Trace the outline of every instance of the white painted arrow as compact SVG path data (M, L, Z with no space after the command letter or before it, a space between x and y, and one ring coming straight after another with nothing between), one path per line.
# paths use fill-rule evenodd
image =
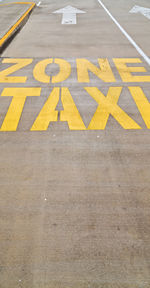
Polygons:
M71 6L67 6L61 9L57 10L54 12L53 13L63 14L62 20L62 24L76 24L77 22L76 18L76 14L87 13L83 11L78 9Z
M138 7L137 5L133 7L130 11L130 13L141 13L142 14L149 19L150 19L150 8L147 8L139 6Z

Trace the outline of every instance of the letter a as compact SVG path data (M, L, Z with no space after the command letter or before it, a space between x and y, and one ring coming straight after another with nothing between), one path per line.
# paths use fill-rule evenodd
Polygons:
M70 130L86 130L86 128L80 115L79 111L78 111L76 106L73 100L68 88L62 88L61 91L61 99L64 109L64 111L61 111L60 114L60 121L67 121L69 126Z
M31 129L31 131L42 131L47 130L50 123L50 122L54 122L58 120L58 111L55 111L57 105L59 100L59 96L60 88L54 88L49 96L49 97L43 107L35 121Z

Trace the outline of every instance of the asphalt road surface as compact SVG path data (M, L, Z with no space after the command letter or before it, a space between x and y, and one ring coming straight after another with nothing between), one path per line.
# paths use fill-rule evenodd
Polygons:
M41 0L36 6L25 25L1 54L0 75L0 218L0 288L150 288L150 114L150 0L74 0ZM138 13L129 12L136 5L144 8L135 7Z

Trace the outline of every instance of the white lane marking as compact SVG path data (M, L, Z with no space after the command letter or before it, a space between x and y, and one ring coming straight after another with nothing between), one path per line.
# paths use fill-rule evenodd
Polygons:
M38 6L40 6L41 2L40 0L37 5Z
M38 6L40 6L41 2L40 0L37 5Z
M119 23L112 15L102 2L101 0L98 0L99 3L107 13L113 21L118 27L120 30L125 36L129 41L135 48L138 52L145 60L150 66L150 59L144 52L136 43L131 37L124 29Z
M76 17L77 19L76 14L78 14L87 13L83 11L78 9L71 6L67 6L63 8L55 11L53 13L63 14L62 20L62 24L76 24L77 22Z
M147 8L135 5L129 12L132 13L140 13L146 17L146 18L150 19L150 8Z

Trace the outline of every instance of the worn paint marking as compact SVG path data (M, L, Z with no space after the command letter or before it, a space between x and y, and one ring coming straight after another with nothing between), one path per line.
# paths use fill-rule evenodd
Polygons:
M96 102L98 106L87 128L86 127L75 103L68 88L69 87L54 87L39 114L36 118L31 128L31 131L43 131L47 130L51 122L63 121L67 122L70 130L104 130L108 121L110 115L119 123L122 128L128 130L143 129L124 111L122 110L118 104L118 101L122 91L123 87L110 87L106 96L96 87L83 87L87 92ZM40 96L41 94L41 88L29 87L31 88L17 88L11 87L9 88L4 88L1 95L3 97L13 97L1 127L0 131L16 131L24 108L25 102L27 97ZM132 86L128 88L132 96L143 119L147 128L150 129L150 104L143 91L140 87L132 87ZM60 98L62 103L63 108L60 112L60 121L58 118L58 112L56 108Z
M98 0L99 4L103 7L106 12L110 17L112 20L117 26L124 35L134 47L138 52L145 60L150 66L150 59L144 52L136 43L131 37L119 23L113 16L106 7L101 0Z
M150 83L150 75L139 58L113 58L116 69L115 77L113 72L114 70L107 59L97 58L97 64L92 62L85 58L78 58L73 64L66 60L61 58L47 58L34 63L35 60L31 58L3 58L1 63L0 80L0 84L3 89L1 93L1 97L12 97L8 110L5 114L5 116L1 125L0 131L16 131L21 120L21 116L25 107L27 97L41 96L42 97L45 88L51 87L51 91L44 105L40 109L30 128L31 131L46 131L53 121L67 122L70 130L104 130L111 115L123 129L143 129L131 116L134 118L134 110L130 111L129 116L119 105L123 89L127 89L126 93L130 93L139 111L140 123L144 122L147 128L150 129L150 104L143 91L140 86L136 87L136 83ZM95 112L91 117L90 121L85 125L83 116L76 104L69 89L71 84L80 86L80 91L77 97L82 98L82 89L85 96L87 91L89 101L93 101L91 98L95 100L97 107ZM49 68L53 68L55 63L56 67L51 77L49 74ZM72 68L76 76L73 81L68 81L69 77L72 77ZM57 106L61 101L62 111L57 111ZM119 85L117 87L117 70L120 76ZM127 84L120 85L121 80L124 83L133 83L130 88ZM98 87L92 86L94 76ZM85 113L90 115L87 104ZM107 92L102 92L106 86ZM37 102L36 97L34 97L33 101ZM74 66L76 62L76 71ZM68 87L65 86L68 82ZM100 87L103 87L101 92ZM12 88L10 85L12 82ZM34 87L29 87L30 85Z
M141 7L141 6L136 5L128 12L133 13L140 13L146 17L146 18L150 19L150 8Z
M66 7L55 11L52 13L63 14L62 20L62 24L77 24L77 16L75 15L80 14L87 13L83 11L78 9L71 6L66 6Z

